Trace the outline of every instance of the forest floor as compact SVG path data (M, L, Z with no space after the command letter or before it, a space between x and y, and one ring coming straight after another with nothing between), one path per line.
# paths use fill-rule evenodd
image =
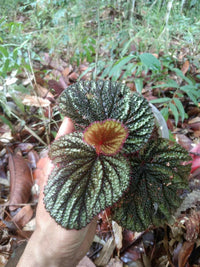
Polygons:
M4 123L0 122L0 191L1 197L0 238L0 266L4 266L9 258L15 264L11 256L15 250L15 257L19 257L20 252L16 253L16 249L26 243L35 228L35 214L38 198L38 190L36 172L38 160L42 157L42 152L53 140L61 122L55 110L57 98L64 89L76 82L81 73L86 70L88 66L87 62L82 64L78 67L72 67L66 60L59 58L52 58L46 53L43 58L43 62L34 63L34 72L32 77L27 77L26 73L16 77L18 83L26 87L30 84L34 86L36 94L27 94L22 92L18 95L27 109L22 112L11 98L9 103L24 123L16 118L11 118L12 127ZM109 220L109 211L105 211L100 214L95 240L85 259L88 266L142 266L146 267L153 266L177 266L181 267L200 266L200 148L200 112L199 105L195 105L186 95L182 101L187 117L176 125L174 117L171 112L167 121L170 137L188 150L193 160L191 174L189 180L190 192L186 192L183 204L177 212L172 223L157 227L151 227L144 232L138 233L125 230L115 223ZM198 70L187 61L179 67L184 76L188 72L198 81L197 74ZM157 89L149 90L147 77L142 93L148 100L157 99L159 95ZM130 90L135 91L134 83L129 83ZM163 94L167 95L167 90L175 90L171 88L166 88ZM89 79L90 72L81 79ZM44 68L49 70L47 74L42 71ZM42 116L38 116L38 110ZM9 81L12 83L12 76Z

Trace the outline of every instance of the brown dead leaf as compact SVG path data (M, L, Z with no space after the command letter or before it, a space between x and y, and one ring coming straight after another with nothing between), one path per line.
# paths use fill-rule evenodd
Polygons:
M200 131L200 117L196 117L188 121L188 124L189 128L193 130L194 131Z
M63 77L65 78L71 73L73 69L72 70L72 66L68 66L70 67L66 67L62 72Z
M20 151L27 153L32 149L33 149L34 145L30 143L19 143L17 147L21 150Z
M62 87L64 86L60 84L60 83L55 80L52 80L52 79L48 81L48 84L49 88L54 90L55 92L54 96L55 95L60 95L65 88Z
M141 245L135 245L130 248L126 250L126 252L122 254L121 259L124 263L128 263L129 262L134 261L134 262L140 259L141 258L141 254L144 253L144 247L143 249Z
M198 116L200 114L200 110L199 107L195 106L196 107L191 107L190 111L189 109L187 113L190 119L190 117Z
M25 232L31 232L35 231L36 227L36 218L35 217L29 221L23 228L22 230Z
M185 266L190 255L192 251L194 246L194 242L184 242L179 253L178 260L178 266L181 267L185 267Z
M112 227L115 241L116 247L119 251L122 247L122 237L123 239L122 234L122 227L118 225L115 221L112 221Z
M81 74L87 70L89 66L87 63L86 64L82 64L79 66L79 70L80 74ZM92 70L88 71L84 76L83 75L81 79L83 80L87 80L91 78L91 76Z
M136 88L134 83L129 83L125 84L131 89L129 90L136 92Z
M26 95L22 101L23 104L29 106L42 107L46 107L50 106L51 102L47 99L44 99L40 97L34 96Z
M37 165L38 160L39 162L39 157L38 153L34 150L32 150L28 152L28 162L30 167L31 165L31 169L35 169Z
M99 257L95 260L95 264L98 266L105 266L109 261L112 255L115 248L115 243L113 237L110 237L106 243L105 244L103 248L100 253Z
M200 212L196 212L194 210L191 216L190 216L188 220L185 221L186 232L185 239L189 242L195 241L197 238L200 232Z
M169 130L173 131L174 129L174 125L171 119L168 119L167 122L167 126Z
M75 267L95 267L94 263L86 256L79 262L79 264Z
M107 263L106 267L123 267L123 263L120 259L116 257L117 258L112 258L108 264Z
M78 74L74 72L72 72L69 76L69 80L73 82L75 82L78 78Z
M22 156L9 153L9 161L8 165L10 173L10 197L9 204L10 204L9 208L10 210L14 210L18 208L17 204L27 203L30 197L32 184L33 184L30 170L25 160Z
M194 118L189 120L188 123L189 124L199 123L200 121L200 116L199 118L198 116Z
M176 141L183 147L188 151L190 151L192 148L192 140L187 137L186 135L182 134L176 134Z
M79 67L79 69L81 73L87 70L89 66L87 65L89 64L81 64Z
M46 82L40 75L40 72L36 72L35 75L35 80L37 84L41 86L45 86Z
M143 232L133 232L129 230L126 230L126 228L123 232L123 251L124 251L134 243L134 242L142 237Z
M49 65L52 69L55 69L61 72L62 71L67 67L67 63L60 58L58 58L54 57L54 58L50 60Z
M199 138L200 136L200 130L196 130L198 131L194 131L194 137Z
M182 73L185 75L187 72L190 66L190 64L188 60L186 60L183 65L181 69Z
M59 82L60 85L62 86L63 90L66 89L69 83L69 81L68 77L64 78L65 77L60 77Z
M13 222L17 224L19 228L21 228L25 226L31 219L33 216L33 210L31 206L29 205L27 205L25 206L19 210L19 211L12 219Z
M46 98L54 99L54 98L53 94L49 91L50 90L38 84L36 85L35 86L35 90L37 93L39 97Z

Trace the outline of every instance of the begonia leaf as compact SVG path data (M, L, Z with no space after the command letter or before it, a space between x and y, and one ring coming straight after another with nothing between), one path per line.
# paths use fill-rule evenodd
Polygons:
M128 128L129 136L124 146L124 152L128 153L139 150L147 142L151 135L155 124L154 116L147 100L142 96L135 93L131 93L129 88L124 84L115 82L98 80L100 81L81 81L68 87L62 94L59 100L59 104L62 114L71 118L75 124L76 128L83 130L91 124L97 121L104 121L109 119L113 119L118 121Z
M132 172L131 183L128 191L119 205L113 209L113 219L127 229L134 231L141 231L147 229L150 224L159 225L168 220L175 209L179 206L182 201L178 194L179 190L187 187L187 178L190 172L190 164L182 164L183 162L191 160L187 151L178 144L171 144L169 140L160 138L159 139L150 141L145 148L141 150L137 156L133 155L130 159Z
M124 127L121 123L115 120L104 120L106 121L99 122L95 122L89 125L84 132L83 136L83 140L88 144L93 146L96 150L96 152L98 155L101 153L105 155L114 155L118 152L119 152L127 138L128 134L128 129Z
M147 142L151 135L154 128L155 120L154 121L154 116L150 107L147 100L141 96L137 94L133 94L130 98L130 102L129 109L127 113L127 115L123 120L124 125L128 128L129 132L129 135L124 145L124 148L126 152L133 152L138 150Z
M100 81L81 81L68 87L62 94L59 99L59 106L62 114L69 117L74 121L75 125L82 128L86 127L91 123L97 121L102 121L108 119L115 119L121 121L126 113L129 107L129 101L130 89L124 84L108 81Z
M130 182L130 165L126 158L120 153L114 156L106 156L102 154L98 155L94 149L82 141L83 135L82 133L71 133L53 142L49 154L53 162L56 166L53 170L45 187L44 194L44 201L46 209L58 224L68 229L80 229L86 226L92 219L96 215L107 207L111 206L119 200L127 189Z

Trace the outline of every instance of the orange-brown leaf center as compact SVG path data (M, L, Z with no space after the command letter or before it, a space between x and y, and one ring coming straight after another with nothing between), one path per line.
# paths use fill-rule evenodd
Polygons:
M87 127L84 133L83 139L87 144L91 145L96 148L96 152L99 156L100 153L107 155L113 155L117 153L122 147L128 135L128 132L127 128L125 128L123 124L115 120L110 119L108 120L102 121L98 121L91 124Z

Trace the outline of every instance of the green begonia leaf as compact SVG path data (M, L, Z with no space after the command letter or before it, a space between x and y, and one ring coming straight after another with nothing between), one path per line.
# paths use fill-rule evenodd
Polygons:
M137 94L131 94L129 89L126 85L116 82L104 81L98 80L100 81L83 81L70 86L60 95L59 104L60 108L63 115L70 117L74 122L78 129L83 129L87 127L92 123L96 121L103 121L107 119L114 119L124 124L128 128L129 136L124 146L124 152L128 153L139 150L148 140L152 133L155 123L153 114L148 102L145 98Z
M130 98L130 104L129 109L126 116L123 121L124 125L128 128L129 132L129 135L124 145L124 151L125 151L129 153L134 152L138 150L143 146L144 146L150 137L154 128L155 120L154 121L154 116L150 107L147 100L143 97L137 94L133 94Z
M59 102L60 109L63 115L70 117L74 121L76 125L83 128L87 126L91 123L95 121L102 121L106 119L114 119L122 121L129 107L129 101L130 89L126 85L119 83L107 81L99 81L81 81L68 87L62 94L60 97Z
M99 157L96 153L95 150L82 141L83 133L73 133L60 138L52 144L49 155L56 166L53 170L44 191L44 201L46 209L58 224L68 229L80 229L86 226L92 219L96 215L109 206L111 206L119 200L128 187L130 182L130 165L126 158L120 153L111 157L100 154Z
M178 191L187 187L187 178L190 172L190 164L183 165L182 162L191 160L187 151L177 144L171 145L170 141L160 138L159 139L150 141L145 148L141 150L137 156L135 155L130 158L132 171L131 183L128 191L122 201L117 207L113 208L113 218L121 225L127 229L134 231L141 231L147 229L150 224L159 225L169 219L173 211L178 207L182 201L178 194Z

